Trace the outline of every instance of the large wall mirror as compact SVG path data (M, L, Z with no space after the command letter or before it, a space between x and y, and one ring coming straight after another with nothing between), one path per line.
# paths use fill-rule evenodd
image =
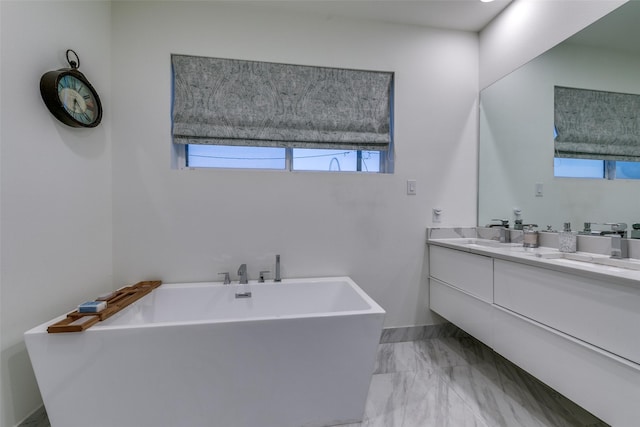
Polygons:
M601 223L611 222L640 223L640 179L572 178L554 176L554 86L560 86L640 95L640 28L640 2L630 1L580 32L483 90L480 98L479 192L478 225L485 225L495 218L516 219L514 209L519 209L524 223L535 223L543 230L550 226L556 230L569 220L574 230L581 230L584 222Z

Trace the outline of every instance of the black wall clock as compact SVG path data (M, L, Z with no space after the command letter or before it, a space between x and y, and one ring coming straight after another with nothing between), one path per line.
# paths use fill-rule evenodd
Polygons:
M45 104L51 113L64 124L73 127L85 127L90 128L95 127L100 123L102 116L102 106L98 95L96 91L84 75L78 70L80 63L79 56L70 48L65 54L70 67L48 72L41 77L40 84L40 91ZM68 59L71 52L75 57L76 61Z

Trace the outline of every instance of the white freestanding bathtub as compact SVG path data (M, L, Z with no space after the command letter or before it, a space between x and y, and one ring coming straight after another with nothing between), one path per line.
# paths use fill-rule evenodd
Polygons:
M385 312L348 277L284 280L280 283L258 283L223 285L219 283L165 284L117 314L83 332L47 334L47 326L59 319L54 319L25 333L26 344L52 427L251 427L310 427L359 422L362 418Z

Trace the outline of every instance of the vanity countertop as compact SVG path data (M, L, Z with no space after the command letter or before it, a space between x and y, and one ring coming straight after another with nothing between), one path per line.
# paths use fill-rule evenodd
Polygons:
M548 247L526 248L520 243L500 243L494 240L475 238L459 237L455 238L428 238L427 245L439 246L485 256L529 265L614 283L623 284L640 288L640 260L627 258L619 260L611 259L608 255L596 254L587 252L565 253L561 252L557 249Z

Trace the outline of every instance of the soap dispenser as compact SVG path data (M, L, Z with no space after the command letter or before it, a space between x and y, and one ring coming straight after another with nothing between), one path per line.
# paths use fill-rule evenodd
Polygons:
M535 230L536 224L528 224L523 226L523 246L526 248L538 248L538 232L539 231Z
M576 252L577 244L577 233L572 231L571 230L571 226L569 221L564 223L563 231L558 233L559 243L559 251L562 252L571 253Z

